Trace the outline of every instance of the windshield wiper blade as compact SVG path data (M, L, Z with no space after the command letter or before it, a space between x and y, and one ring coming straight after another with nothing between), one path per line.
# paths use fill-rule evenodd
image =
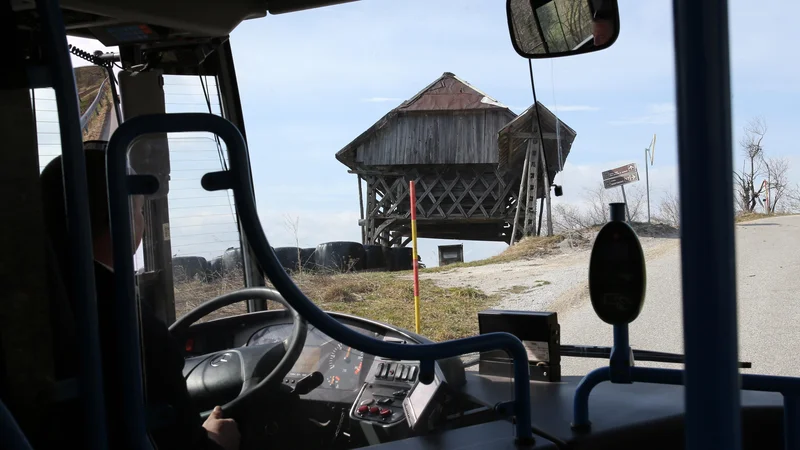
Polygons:
M610 358L611 351L611 347L594 346L560 345L561 356L593 358ZM655 351L632 349L634 361L644 361L681 364L685 362L685 356L681 354ZM752 368L752 362L738 362L739 368Z

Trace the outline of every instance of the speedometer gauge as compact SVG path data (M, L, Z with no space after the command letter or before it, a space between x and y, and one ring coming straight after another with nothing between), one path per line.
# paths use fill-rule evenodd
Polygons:
M352 348L341 343L338 343L331 352L328 358L328 368L325 381L326 387L336 389L353 389L357 386L363 366L364 354L360 351Z

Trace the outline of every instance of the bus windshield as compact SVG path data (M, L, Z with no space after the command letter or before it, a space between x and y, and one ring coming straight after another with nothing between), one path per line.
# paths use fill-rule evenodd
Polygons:
M703 192L679 193L671 2L620 2L625 23L614 46L602 52L529 63L515 53L509 42L506 12L497 2L407 0L403 2L360 1L242 23L231 36L259 216L277 256L306 294L325 310L352 314L415 330L411 211L416 213L421 335L437 341L479 334L477 312L498 309L557 312L563 344L611 346L611 328L595 317L589 298L587 268L593 240L609 216L609 202L626 202L626 219L640 237L647 264L647 298L639 320L631 326L631 346L635 349L681 353L683 349L680 252L680 202L707 202ZM730 6L735 169L730 181L735 198L740 358L753 363L751 373L797 375L793 348L796 330L799 254L795 250L800 219L800 177L791 132L800 95L796 86L797 63L790 57L792 10L800 7L735 1ZM207 134L168 135L170 171L167 199L175 317L208 300L246 285L243 243L231 193L203 191L198 182L204 173L227 167L225 146ZM96 111L84 133L85 141L108 139L118 123L104 73L74 57L82 111ZM214 76L164 75L165 112L209 112L221 115L219 80ZM41 167L59 152L53 92L34 90ZM608 363L602 359L562 360L563 374L581 374ZM118 51L87 39L69 38L70 43L87 51ZM247 313L246 305L234 305L214 317ZM136 266L144 271L146 256L140 249Z

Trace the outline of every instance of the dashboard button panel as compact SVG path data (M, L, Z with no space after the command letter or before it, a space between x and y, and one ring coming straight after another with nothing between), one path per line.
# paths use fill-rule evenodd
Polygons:
M364 384L353 406L351 417L358 420L371 422L379 426L389 427L405 421L405 413L402 406L402 401L415 384L418 367L414 362L383 360L377 359Z

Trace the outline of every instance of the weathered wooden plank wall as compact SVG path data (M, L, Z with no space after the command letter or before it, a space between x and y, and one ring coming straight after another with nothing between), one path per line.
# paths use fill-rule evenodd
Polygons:
M422 165L439 164L498 164L497 132L510 120L509 112L502 110L477 110L464 112L411 113L398 116L391 124L377 133L357 148L356 161L368 166Z

